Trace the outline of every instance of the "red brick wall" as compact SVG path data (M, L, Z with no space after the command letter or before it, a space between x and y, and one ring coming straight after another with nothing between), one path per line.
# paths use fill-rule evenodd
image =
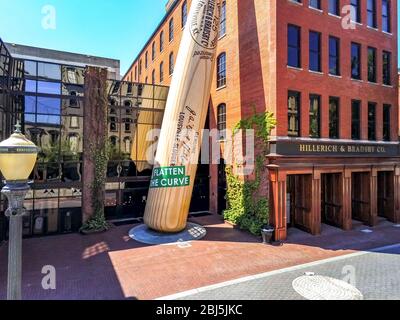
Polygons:
M319 12L308 7L308 1L303 0L303 5L296 5L287 0L272 1L258 0L227 0L227 34L219 40L218 53L226 52L227 62L227 86L217 90L215 72L211 93L210 128L216 128L217 106L222 103L227 104L227 128L232 128L241 118L249 116L253 111L252 105L255 105L258 112L269 110L275 113L278 123L274 136L287 136L287 99L288 89L302 92L301 115L301 136L309 137L309 94L321 94L321 117L322 123L321 132L323 139L329 136L328 121L329 96L340 97L340 139L351 139L351 99L362 100L362 139L367 139L367 105L369 101L377 103L377 140L382 138L383 103L392 105L392 139L396 140L398 136L399 119L398 110L397 53L397 1L392 1L392 35L384 34L381 30L381 0L377 0L377 15L378 31L366 27L366 1L362 1L362 17L363 25L357 25L357 30L346 30L342 28L341 19L328 15L328 1L321 1L323 12ZM151 40L128 74L126 79L134 74L135 67L141 58L143 67L141 75L132 81L144 82L147 75L150 83L152 70L156 69L156 83L159 84L159 63L164 60L164 81L160 84L169 85L171 80L168 74L168 59L171 51L176 59L182 34L181 23L181 7L183 0L181 0L154 36L157 50L156 59L151 61ZM302 70L295 70L287 67L287 23L296 24L302 28ZM322 74L309 73L308 68L308 38L309 30L317 31L322 34ZM328 76L328 35L336 36L341 39L341 78ZM352 41L360 43L362 47L362 81L350 80L350 47ZM377 84L367 83L367 46L377 47ZM392 87L382 86L382 49L392 53ZM217 168L213 164L210 169L211 181L211 210L215 212L217 205ZM171 16L175 22L174 41L168 43L168 26ZM165 50L159 53L159 33L164 29L165 39ZM149 66L145 68L144 55L148 50ZM341 0L341 6L349 4L350 0Z
M285 1L278 1L277 12L279 19L277 50L277 109L278 126L277 131L278 136L287 136L287 93L289 89L302 92L301 133L303 137L309 137L309 94L313 93L321 95L322 101L322 135L323 139L329 137L329 129L327 125L329 117L329 96L335 96L340 98L340 138L351 139L351 99L357 99L362 101L362 139L367 140L368 135L367 120L367 106L369 101L377 103L377 139L382 140L382 128L383 104L392 104L392 140L397 139L398 125L397 53L397 1L391 1L392 7L392 28L393 34L389 35L382 32L381 1L377 0L377 13L378 31L366 27L367 15L365 5L366 1L362 1L362 25L357 25L356 30L346 30L342 28L341 19L328 15L328 1L322 1L322 13L309 8L306 4L298 5ZM301 27L302 51L302 70L295 70L287 67L287 23L295 24ZM322 36L322 74L316 74L308 71L309 57L308 53L309 39L309 30L320 32ZM329 62L328 40L330 35L340 38L341 54L341 78L336 78L328 75ZM352 41L362 45L362 81L351 80L351 59L350 54ZM368 45L377 49L377 84L367 83L367 51ZM392 87L386 87L382 85L382 50L386 50L392 53ZM342 5L349 4L349 0L342 1Z

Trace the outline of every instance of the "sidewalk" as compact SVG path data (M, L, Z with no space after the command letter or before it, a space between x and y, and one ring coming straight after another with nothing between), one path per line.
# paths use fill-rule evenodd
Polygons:
M324 225L322 236L314 237L295 229L289 231L289 240L281 246L262 245L260 240L223 222L219 216L206 216L191 220L206 226L208 234L203 240L187 245L147 246L136 243L128 237L128 232L132 226L115 227L107 233L89 236L83 236L76 234L24 240L23 247L23 299L151 299L243 277L346 254L361 250L366 250L400 242L400 229L387 222L382 222L369 233L360 232L365 226L358 226L356 230L347 232ZM41 271L44 265L53 265L57 272L57 289L48 291L41 289L42 276ZM5 299L6 279L7 244L0 247L0 299Z

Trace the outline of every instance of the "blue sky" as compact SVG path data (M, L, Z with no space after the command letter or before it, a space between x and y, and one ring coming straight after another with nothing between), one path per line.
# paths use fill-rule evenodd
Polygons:
M165 14L165 4L168 0L0 0L0 36L4 41L41 47L113 58L121 60L121 72L123 75ZM56 11L56 29L44 29L41 22L45 16L42 12L42 8L47 5L52 5Z
M14 43L100 56L114 58L121 60L121 74L125 72L141 49L164 15L166 0L0 0L0 36L4 41ZM47 5L52 5L56 10L56 29L44 29L41 22L45 16L42 12L42 8Z

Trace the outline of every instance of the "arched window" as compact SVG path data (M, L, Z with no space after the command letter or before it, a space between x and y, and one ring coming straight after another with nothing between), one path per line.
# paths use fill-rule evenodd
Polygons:
M148 82L148 77L146 76L145 81L146 85Z
M125 137L124 140L124 147L125 153L131 153L131 139L129 137Z
M169 75L172 75L173 74L174 66L174 55L172 51L169 56Z
M79 134L75 133L70 133L68 136L68 141L70 148L72 152L78 152L79 150Z
M164 31L161 31L160 36L160 51L161 53L164 49Z
M139 63L139 77L141 75L142 71L142 60L140 60Z
M152 73L152 83L154 86L155 82L155 70L153 70Z
M219 36L221 37L226 34L226 1L223 1L221 8L220 28L219 32Z
M169 42L173 41L174 37L174 21L172 17L169 22Z
M148 53L146 50L145 57L145 67L147 70L148 64Z
M156 52L156 45L155 40L152 44L152 58L153 62L155 60Z
M217 61L217 88L220 88L226 85L226 54L224 53L222 53L218 56Z
M220 104L217 108L217 128L219 132L219 137L221 140L225 140L226 138L226 104Z
M181 22L182 28L186 26L185 25L187 20L187 3L185 0L182 5L181 14Z
M117 146L118 140L119 139L115 136L111 136L110 138L110 142L112 146Z
M161 62L160 65L160 83L163 82L164 78L164 73L163 62Z

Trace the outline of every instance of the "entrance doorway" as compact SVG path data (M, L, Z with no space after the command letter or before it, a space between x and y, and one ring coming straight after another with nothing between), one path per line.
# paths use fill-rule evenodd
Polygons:
M322 174L321 177L321 222L333 226L343 228L343 216L342 211L343 205L342 178L342 174L338 173L334 173L332 174Z
M388 171L378 172L377 182L378 186L378 216L388 219L390 221L394 221L394 172Z
M363 222L365 224L370 224L371 199L370 184L370 172L358 172L356 173L352 173L352 219Z
M224 160L221 160L221 162L218 166L218 214L221 215L223 214L224 210L226 210L227 206L227 200L226 198L227 188L226 171L225 173L226 166Z
M311 226L312 222L311 220L312 198L312 177L311 173L306 175L288 175L287 180L287 219L288 227L295 227L307 232L311 233Z

